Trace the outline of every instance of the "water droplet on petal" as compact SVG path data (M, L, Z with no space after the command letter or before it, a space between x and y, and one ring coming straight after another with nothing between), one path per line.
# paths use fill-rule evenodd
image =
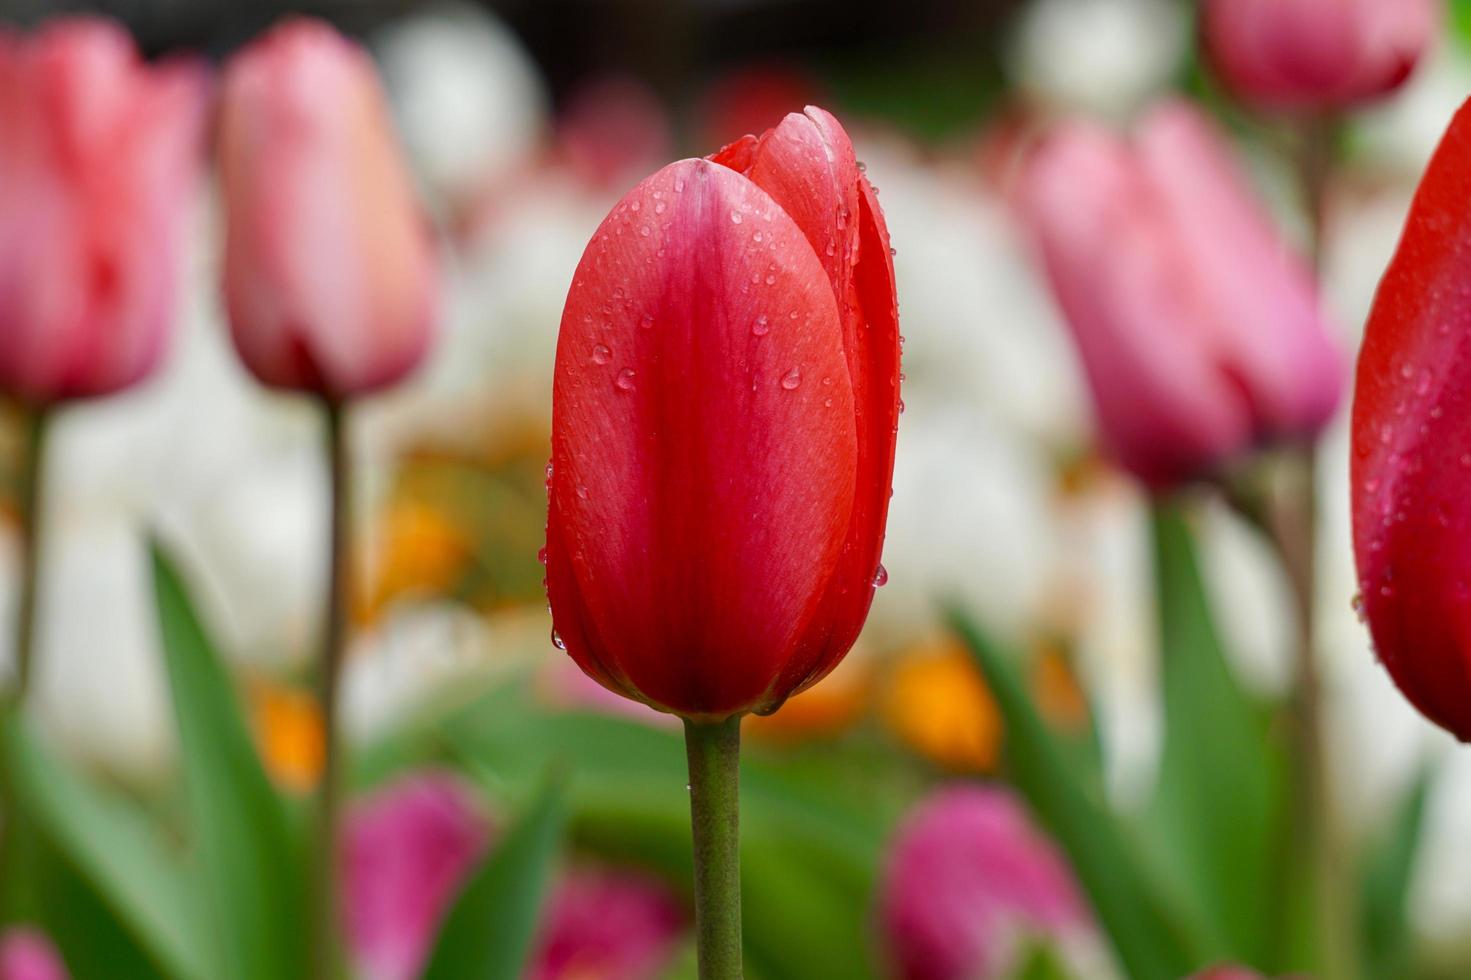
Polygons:
M733 224L741 224L743 221L743 217L739 211L733 210L729 214L730 219Z
M798 388L801 381L800 372L798 368L794 367L781 380L780 384L783 389L790 391Z
M635 387L634 380L636 373L632 368L624 368L619 372L615 381L615 385L619 390L626 391L632 391Z
M681 178L675 181L674 186L675 193L682 193L686 185L686 181Z
M588 488L584 485L579 484L575 487L575 491L579 499L588 500L589 493Z
M888 573L883 564L879 564L878 568L872 581L873 587L881 587L887 584L889 577Z
M655 317L651 314L646 314L641 318L640 327L647 330L653 328Z
M758 337L764 336L768 333L770 329L767 316L761 315L755 319L752 328L752 334Z
M538 561L543 565L547 565L548 561L548 552L546 547L543 547L538 550L537 557Z
M566 651L566 645L557 630L554 627L551 633L551 641L554 647L560 650Z
M592 355L592 359L596 364L603 365L607 364L611 360L612 352L608 346L601 344L593 346Z
M772 285L776 283L776 278L774 274L768 274L764 280L767 285Z

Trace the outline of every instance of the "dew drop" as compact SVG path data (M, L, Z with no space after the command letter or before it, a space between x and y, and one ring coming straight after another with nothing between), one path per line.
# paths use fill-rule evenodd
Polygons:
M872 581L873 586L877 588L886 585L889 579L888 573L883 564L879 564L878 568Z
M794 309L789 312L788 318L795 321L799 315L798 310Z
M579 484L575 487L575 491L578 498L584 500L588 499L589 493L588 488L584 485Z
M601 344L593 346L592 355L592 359L594 363L601 365L605 365L611 360L612 352L608 346Z
M1366 623L1365 603L1362 594L1355 594L1351 601L1351 607L1357 618L1360 623Z
M636 372L631 368L624 368L619 372L615 381L615 385L619 390L626 391L630 391L634 390L635 386L634 380Z
M753 233L752 239L756 243L761 243L764 239L764 235L762 231L758 230Z
M760 337L764 336L768 333L770 329L767 316L760 314L753 323L752 330L753 335Z
M743 222L743 217L739 211L733 210L729 212L729 215L731 222L738 225Z
M543 547L538 550L537 557L539 563L545 566L548 562L548 552L546 547Z
M641 203L636 200L630 203L630 207L633 212L638 212L641 207Z
M654 209L656 214L663 214L667 209L667 203L661 200L660 201L656 201Z
M653 328L655 319L652 314L645 314L640 321L640 327L646 330Z
M776 281L776 276L773 274L768 274L764 280L767 285L774 285Z
M905 404L903 400L899 398L897 408L899 414L903 414L905 410Z
M897 255L897 249L891 246L889 249L889 253L891 257Z
M554 627L551 633L551 641L554 647L560 650L566 651L566 645L557 630Z
M781 380L780 384L783 389L790 391L798 388L801 381L799 368L793 367Z
M674 187L675 193L682 193L684 190L687 182L682 178L675 180Z
M821 380L821 384L824 386L830 386L834 383L831 377L823 377Z
M824 407L832 407L833 403L833 399L829 397L824 400Z

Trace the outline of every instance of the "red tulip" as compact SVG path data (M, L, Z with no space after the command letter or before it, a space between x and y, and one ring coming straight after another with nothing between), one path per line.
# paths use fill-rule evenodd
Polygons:
M1366 328L1359 360L1352 423L1351 483L1355 549L1364 615L1382 663L1407 697L1425 716L1463 740L1471 740L1471 495L1471 362L1463 346L1471 326L1471 105L1460 108L1427 169L1413 201L1402 240L1379 287Z
M598 228L577 269L561 324L555 371L547 549L549 597L561 643L584 670L614 691L688 718L716 720L749 711L768 712L830 670L852 646L872 600L887 510L897 425L899 340L889 239L875 192L855 160L849 138L831 114L811 107L758 138L747 136L709 159L671 163L632 190Z
M1206 474L1261 440L1313 437L1334 413L1342 388L1342 356L1320 313L1316 291L1305 264L1286 250L1231 159L1227 148L1198 113L1183 103L1168 103L1146 116L1131 143L1092 123L1066 122L1037 148L1025 165L1020 188L1021 210L1037 240L1055 292L1070 324L1094 395L1103 441L1118 460L1150 485L1161 486Z
M264 384L342 398L392 384L418 364L427 350L436 313L436 254L401 153L393 135L384 96L368 54L323 23L297 18L274 29L232 60L225 73L220 142L221 174L228 221L224 286L235 345L247 366Z
M1202 14L1203 38L1211 60L1226 85L1245 100L1276 108L1339 108L1364 102L1397 89L1409 76L1434 35L1438 18L1436 0L1206 0Z
M175 61L152 68L141 61L129 35L110 22L91 18L58 20L27 39L0 31L0 388L35 404L111 393L139 381L155 367L165 349L176 300L177 266L202 156L201 140L207 80L199 65Z

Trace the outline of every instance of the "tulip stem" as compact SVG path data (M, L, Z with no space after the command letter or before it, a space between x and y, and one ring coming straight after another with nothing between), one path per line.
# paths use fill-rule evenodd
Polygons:
M20 555L20 573L18 602L14 622L14 674L9 690L5 692L3 709L6 715L22 711L32 674L43 516L43 481L46 438L51 413L47 408L27 407L25 411L23 442L19 461L18 516ZM20 817L7 753L0 760L0 905L9 908L17 899L15 879ZM3 729L5 733L13 732L13 720L7 717Z
M695 916L699 980L742 980L740 867L739 862L739 775L740 715L722 722L706 724L685 719L693 839Z
M326 439L329 463L330 504L329 567L325 622L317 681L324 750L318 797L317 826L311 899L311 977L324 980L337 976L340 951L338 942L337 865L342 756L338 714L339 684L346 640L346 603L349 591L348 516L350 497L350 470L346 431L346 408L341 402L329 400L325 404Z
M43 513L43 478L45 447L50 412L43 408L31 408L26 411L24 426L24 442L20 465L18 507L21 560L18 607L16 611L14 649L15 653L14 676L10 697L14 706L23 704L30 686L33 671L35 627Z

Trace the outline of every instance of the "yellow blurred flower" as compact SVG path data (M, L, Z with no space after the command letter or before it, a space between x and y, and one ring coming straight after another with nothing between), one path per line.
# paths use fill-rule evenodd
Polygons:
M1065 731L1078 732L1087 725L1090 715L1088 701L1077 676L1067 657L1055 647L1046 647L1034 658L1030 679L1031 692L1039 711L1050 724Z
M257 681L248 685L252 727L259 754L268 773L278 784L293 792L306 793L315 787L321 775L324 759L324 735L321 714L315 698L309 693L268 681Z
M380 559L370 588L365 591L365 607L359 610L361 620L371 622L390 603L403 595L433 593L448 588L463 571L473 547L464 531L440 509L418 500L404 499L392 504L384 516L380 532L382 544Z
M885 721L898 737L921 754L952 770L976 772L991 771L998 761L1003 731L1002 720L991 694L963 649L953 639L933 640L909 651L894 665L884 706Z

